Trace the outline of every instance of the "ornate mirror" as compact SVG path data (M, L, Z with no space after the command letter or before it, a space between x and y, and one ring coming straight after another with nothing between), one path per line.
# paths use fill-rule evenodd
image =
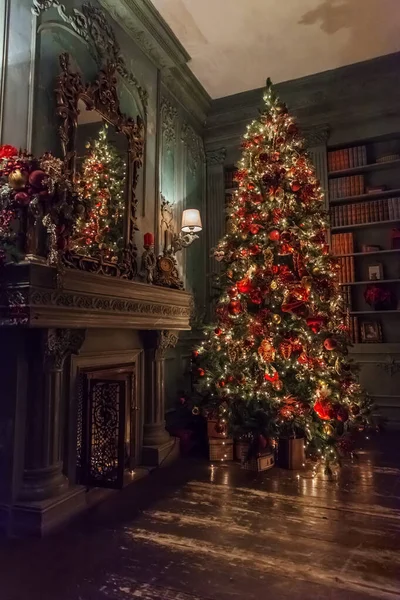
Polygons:
M137 267L134 234L137 229L136 222L137 199L135 193L139 172L143 158L144 136L144 125L139 116L134 120L120 111L117 90L117 76L114 66L109 63L102 69L93 83L85 84L80 73L72 71L68 54L62 54L60 58L61 72L57 82L57 111L60 121L59 131L66 168L75 190L83 200L85 207L69 243L69 249L65 256L66 264L71 267L102 274L120 276L131 279L136 275Z

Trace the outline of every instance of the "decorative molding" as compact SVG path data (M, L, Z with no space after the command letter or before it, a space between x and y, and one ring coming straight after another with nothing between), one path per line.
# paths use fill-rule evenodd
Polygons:
M44 353L45 365L52 370L61 370L65 359L69 355L78 353L85 339L86 331L82 329L49 329L45 331L44 346Z
M387 374L391 377L399 373L400 373L400 362L397 362L393 356L389 354L385 362L378 362L376 363L379 368L380 368Z
M189 322L191 315L190 297L179 304L175 304L167 298L168 290L162 290L163 301L130 300L122 297L110 296L101 296L94 292L90 294L76 291L52 290L32 287L21 289L9 289L2 292L0 311L0 325L6 325L10 326L35 324L35 315L39 312L45 327L46 315L48 311L50 322L53 318L55 309L60 311L57 321L62 320L77 319L77 313L82 313L83 322L87 321L87 326L108 326L113 324L104 325L105 315L111 315L108 320L112 321L114 317L127 317L137 315L145 328L151 329L145 317L151 317L153 325L157 325L157 321L161 324L162 320L178 320L177 329L182 328L182 321L188 324L184 328L189 329ZM151 287L151 295L155 296L154 287ZM78 322L82 323L82 318L78 316Z
M71 15L67 13L64 5L58 0L33 0L32 13L38 17L43 12L53 8L57 9L58 13L62 20L70 26L72 30L80 36L84 41L88 43L93 53L95 58L100 66L107 62L112 63L119 74L129 83L135 88L142 103L145 116L147 113L148 97L148 93L133 74L126 66L121 50L113 29L107 20L104 11L94 6L89 2L83 3L81 11L75 8L73 9Z
M196 173L201 164L205 162L205 153L202 139L195 131L191 125L186 123L182 124L181 139L187 147L188 155L187 167L192 174Z
M162 330L158 332L157 341L156 359L160 360L165 360L166 351L170 348L174 348L178 342L178 336L177 332L168 330Z
M163 139L163 148L167 150L172 150L175 144L176 140L176 128L178 111L166 98L162 98L161 101L160 111L161 115L162 137Z
M218 149L206 151L206 161L208 166L220 165L224 164L226 157L226 148L223 147Z
M147 56L155 63L158 68L173 67L188 62L191 58L170 28L153 5L150 0L118 0L99 0L100 3L138 45Z

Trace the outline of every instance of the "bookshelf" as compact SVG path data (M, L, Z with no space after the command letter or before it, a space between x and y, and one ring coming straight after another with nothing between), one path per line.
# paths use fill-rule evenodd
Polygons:
M340 280L348 324L353 343L361 348L372 343L379 345L400 344L400 149L400 133L328 149L327 159L328 167L328 193L331 224L330 235L331 251L337 257L340 267ZM384 305L369 306L364 295L373 286L381 290L388 296ZM378 333L368 339L367 331Z

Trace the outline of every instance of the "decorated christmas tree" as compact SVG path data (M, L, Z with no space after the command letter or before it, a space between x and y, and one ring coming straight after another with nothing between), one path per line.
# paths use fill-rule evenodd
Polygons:
M73 240L72 249L77 252L94 257L102 254L105 259L116 261L123 247L123 231L125 204L125 183L126 167L115 146L108 138L108 127L105 123L99 133L97 139L87 145L88 152L83 161L77 183L79 194L85 203L86 209L85 213L77 224Z
M370 414L370 401L363 393L347 356L348 334L338 279L338 262L330 255L327 243L327 217L324 210L323 194L295 122L268 82L264 98L265 107L259 119L249 124L242 143L243 152L236 176L238 188L228 208L228 231L215 250L215 258L224 263L219 282L223 292L216 306L216 323L207 332L206 339L194 355L194 373L207 410L237 432L274 439L284 436L304 436L309 453L330 461L350 448L351 431L364 428Z

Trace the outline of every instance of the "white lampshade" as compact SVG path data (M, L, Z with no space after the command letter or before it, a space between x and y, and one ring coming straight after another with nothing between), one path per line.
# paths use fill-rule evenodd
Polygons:
M187 209L183 211L182 218L182 224L181 228L182 232L187 233L196 233L202 231L202 224L199 210L195 209Z

